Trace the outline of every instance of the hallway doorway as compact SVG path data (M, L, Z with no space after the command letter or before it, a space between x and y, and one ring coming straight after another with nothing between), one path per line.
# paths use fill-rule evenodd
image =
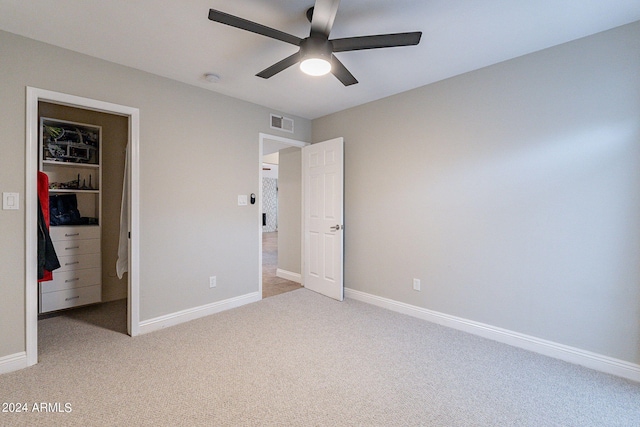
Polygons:
M262 275L263 284L262 291L262 298L266 298L301 288L301 284L277 276L278 260L278 231L262 232L262 254L263 252Z
M259 138L259 191L258 198L259 216L259 262L260 270L259 285L260 295L264 298L303 287L301 278L302 264L302 230L301 226L302 214L302 200L301 147L308 144L301 141L260 133Z

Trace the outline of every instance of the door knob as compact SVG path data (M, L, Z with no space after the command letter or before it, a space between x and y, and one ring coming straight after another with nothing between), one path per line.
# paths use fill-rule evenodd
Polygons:
M330 227L330 231L338 231L342 228L344 228L341 225L338 225Z

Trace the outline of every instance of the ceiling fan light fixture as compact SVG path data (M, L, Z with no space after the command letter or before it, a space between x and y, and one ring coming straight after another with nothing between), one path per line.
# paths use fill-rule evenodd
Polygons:
M332 47L329 41L325 38L317 36L311 36L301 42L300 49L302 56L300 64L300 69L305 73L312 76L320 76L325 75L330 72L332 67L331 63Z
M320 76L328 74L331 70L331 63L325 59L316 57L309 57L300 62L300 69L305 73L312 76Z

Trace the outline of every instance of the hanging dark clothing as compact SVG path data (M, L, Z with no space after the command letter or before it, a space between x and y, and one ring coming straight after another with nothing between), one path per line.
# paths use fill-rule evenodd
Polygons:
M38 279L43 279L46 271L50 272L61 267L48 231L39 200L38 202L38 211L39 215L38 224Z
M52 271L60 267L59 261L49 234L49 224L48 193L48 176L42 172L38 172L38 282L53 280ZM42 203L48 205L44 210Z

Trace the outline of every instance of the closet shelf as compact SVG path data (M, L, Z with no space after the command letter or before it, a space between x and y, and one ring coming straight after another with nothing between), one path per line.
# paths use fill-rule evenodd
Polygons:
M93 190L70 189L49 189L50 194L51 193L86 193L99 194L100 191L95 189Z
M42 160L42 165L50 165L63 167L86 168L93 169L97 169L101 166L98 164L86 163L70 162L66 162L46 160Z

